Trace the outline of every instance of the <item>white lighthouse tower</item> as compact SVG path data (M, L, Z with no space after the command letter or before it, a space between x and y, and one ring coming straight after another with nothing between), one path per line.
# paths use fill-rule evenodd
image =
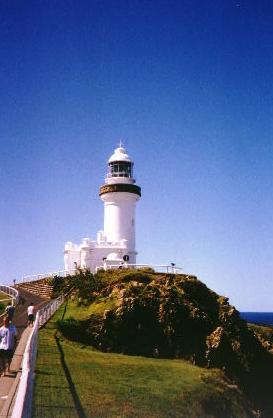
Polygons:
M133 161L127 153L125 148L120 144L108 161L108 172L105 179L105 183L100 187L99 193L100 197L104 203L104 230L98 231L96 241L89 238L83 238L82 244L78 245L71 242L65 243L64 258L65 270L68 271L75 269L75 265L82 268L88 268L94 273L97 267L104 266L113 266L118 265L124 261L130 264L135 264L137 252L135 246L135 211L136 203L139 199L141 195L141 188L135 184L133 176Z
M126 152L125 148L120 145L109 159L108 164L109 169L105 180L105 184L100 188L100 196L104 204L104 232L107 242L114 244L126 240L127 253L130 264L135 264L137 252L135 246L135 206L141 195L141 190L139 186L135 185L135 181L133 177L133 161Z

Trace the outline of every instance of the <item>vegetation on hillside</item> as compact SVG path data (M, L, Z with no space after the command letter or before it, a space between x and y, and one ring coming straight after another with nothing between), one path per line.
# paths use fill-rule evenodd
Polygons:
M39 341L34 392L33 413L33 418L68 417L72 418L80 416L88 418L111 417L135 418L139 417L152 418L232 418L248 418L253 416L246 398L237 386L227 379L221 370L200 368L184 360L159 359L136 356L130 356L112 353L104 353L84 344L69 341L58 334L56 327L56 321L71 316L84 319L92 306L78 305L77 301L69 300L68 304L62 306L52 319L39 333Z
M67 337L95 347L103 351L162 358L182 358L204 367L216 367L222 369L228 377L241 387L259 409L263 409L269 418L273 416L273 406L270 399L273 382L273 357L259 334L247 326L246 322L240 318L239 312L228 303L228 299L218 295L193 276L166 274L161 274L150 271L126 270L100 271L94 276L89 272L80 270L77 275L63 279L56 278L56 292L73 289L72 297L80 305L85 305L87 309L85 318L79 318L75 315L58 323L59 330Z
M273 328L269 326L261 325L254 324L248 323L248 327L253 331L263 346L273 354Z

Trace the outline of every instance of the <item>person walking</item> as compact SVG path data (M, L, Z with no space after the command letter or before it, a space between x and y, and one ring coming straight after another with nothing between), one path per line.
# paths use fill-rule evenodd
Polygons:
M31 302L27 309L28 320L28 324L29 326L33 326L34 318L34 307L32 302Z
M15 307L11 304L13 303L9 302L8 303L5 310L6 315L11 322L13 319L14 314L15 310Z
M10 366L15 347L17 339L17 332L16 328L10 321L7 316L6 318L5 316L3 325L0 329L0 359L2 372L2 376L5 376L6 372L10 372Z

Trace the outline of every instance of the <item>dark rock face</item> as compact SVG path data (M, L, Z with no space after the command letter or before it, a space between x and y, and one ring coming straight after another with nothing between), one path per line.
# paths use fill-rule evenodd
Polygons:
M252 339L255 345L256 340L252 333L248 330L245 321L241 320L238 312L228 304L227 299L219 296L210 290L193 276L171 275L152 276L143 281L143 277L133 276L130 281L126 275L123 280L109 285L104 292L104 296L115 300L114 307L99 318L90 318L91 332L95 322L100 321L100 331L94 335L96 343L100 345L103 349L124 352L131 354L156 355L163 357L181 357L190 359L198 364L222 367L226 366L227 358L240 352L242 333Z

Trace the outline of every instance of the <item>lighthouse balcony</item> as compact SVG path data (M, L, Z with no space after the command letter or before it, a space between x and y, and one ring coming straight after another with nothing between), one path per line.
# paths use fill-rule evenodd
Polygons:
M105 183L108 184L122 183L127 184L134 184L135 182L135 180L133 178L122 176L108 174L105 178Z

